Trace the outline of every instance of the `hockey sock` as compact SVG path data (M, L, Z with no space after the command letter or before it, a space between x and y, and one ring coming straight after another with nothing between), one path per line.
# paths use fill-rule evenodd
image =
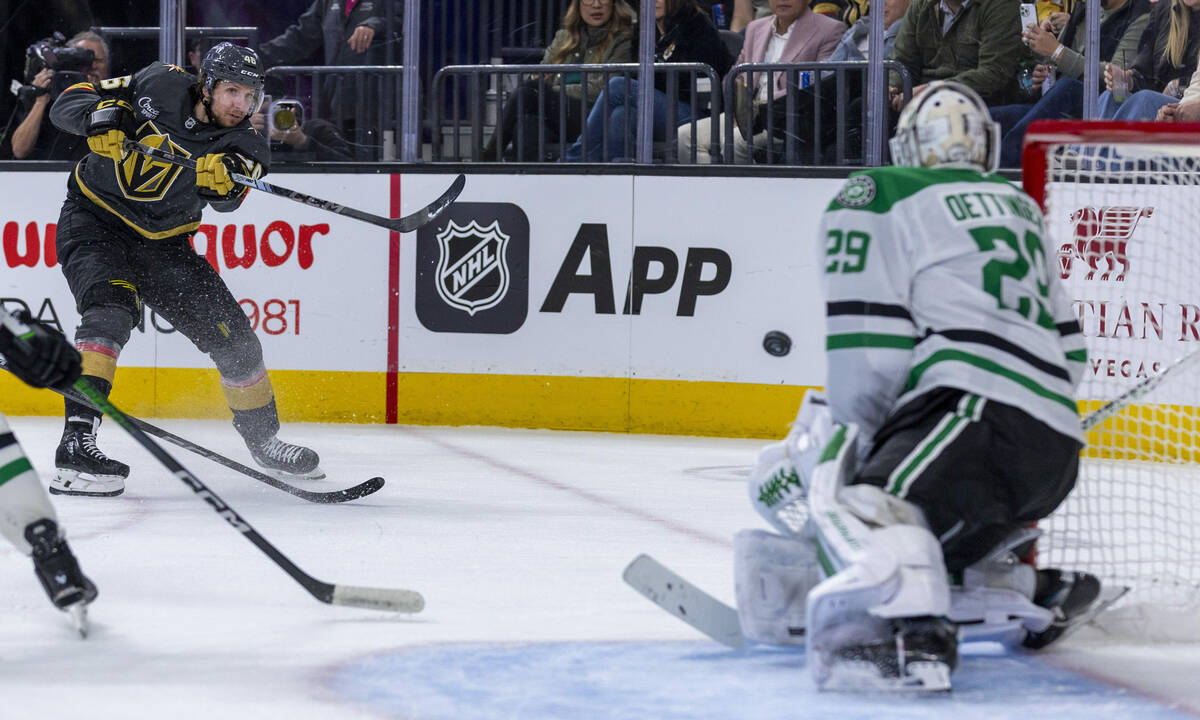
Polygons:
M94 427L94 420L103 414L89 406L67 398L65 402L65 430L80 429L85 429L89 431ZM106 397L110 394L112 386L111 382L101 377L86 375L80 377L88 382L102 394Z

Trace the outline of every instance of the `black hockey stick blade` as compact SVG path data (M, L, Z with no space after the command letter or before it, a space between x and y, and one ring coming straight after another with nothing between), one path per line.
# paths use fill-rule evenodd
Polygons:
M382 477L374 477L357 485L341 490L322 492L310 491L294 486L253 468L244 465L135 417L126 415L127 420L147 434L157 437L261 482L310 502L322 504L340 503L361 498L371 494L382 488L385 482ZM89 406L98 411L103 411L86 396L74 389L56 391L72 400Z
M389 229L401 233L411 232L430 222L454 202L465 186L465 176L460 174L440 197L422 209L402 218L386 218L340 204L236 173L230 173L230 177L235 183L331 212ZM137 152L151 158L194 170L197 162L190 158L141 143L127 138L122 148L128 151Z
M103 395L82 378L73 383L75 390L89 398L101 411L124 429L140 444L229 524L266 555L315 598L324 603L369 609L411 613L419 612L424 606L424 599L417 591L403 589L368 588L336 585L319 580L307 574L262 536L230 506L154 441Z

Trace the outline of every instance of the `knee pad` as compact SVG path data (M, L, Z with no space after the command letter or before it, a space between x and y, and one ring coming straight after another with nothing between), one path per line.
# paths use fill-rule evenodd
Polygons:
M141 313L141 301L136 287L126 281L113 280L93 284L82 293L77 302L77 309L81 315L81 321L76 333L76 341L108 340L116 344L117 353L128 342L129 336Z
M739 621L744 635L758 642L779 645L802 645L804 641L806 602L809 591L825 578L818 560L815 546L810 540L785 537L761 530L743 530L735 535L735 583Z

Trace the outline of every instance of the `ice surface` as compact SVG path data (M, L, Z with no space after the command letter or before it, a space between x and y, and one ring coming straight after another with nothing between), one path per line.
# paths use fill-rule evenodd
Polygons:
M312 505L171 446L165 446L303 570L326 582L418 589L427 599L427 610L413 617L327 606L316 601L109 422L101 429L101 449L134 466L125 495L115 498L53 498L76 553L100 590L85 642L47 602L27 561L8 545L0 545L0 718L502 718L954 717L986 713L990 718L1083 717L1158 718L1200 713L1200 647L1114 645L1096 633L1076 635L1059 650L1032 658L971 651L948 698L850 698L813 692L800 654L757 649L739 655L705 639L625 586L620 572L637 553L648 552L724 602L733 603L731 539L735 530L764 526L745 498L744 474L761 443L757 441L469 428L290 424L280 437L317 448L329 479L307 483L314 489L338 489L381 474L388 484L374 496L344 505ZM151 420L183 437L249 464L249 457L229 424L213 421ZM37 469L49 474L61 419L9 418Z

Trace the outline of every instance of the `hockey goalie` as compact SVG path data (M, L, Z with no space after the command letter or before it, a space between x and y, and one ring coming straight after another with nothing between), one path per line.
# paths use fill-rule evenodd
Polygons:
M964 85L938 81L905 108L890 147L896 164L852 175L822 217L817 245L826 301L827 392L809 392L788 438L763 450L750 481L751 502L780 533L744 530L735 539L738 615L743 632L754 641L806 645L811 674L822 689L949 690L960 639L987 637L1035 649L1055 640L1097 606L1101 583L1088 573L1041 569L1025 562L1038 535L1032 525L1053 511L1074 486L1082 440L1074 393L1086 360L1084 339L1058 278L1055 255L1045 253L1042 213L1032 199L994 172L999 132L980 97Z

